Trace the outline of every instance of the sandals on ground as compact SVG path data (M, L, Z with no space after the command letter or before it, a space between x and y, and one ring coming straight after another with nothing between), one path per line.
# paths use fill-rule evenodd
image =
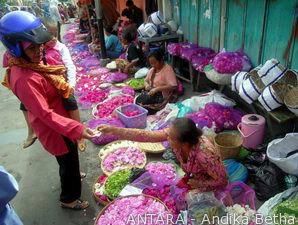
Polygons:
M88 206L89 208L89 204L88 201L85 201L78 199L76 200L74 205L69 205L69 203L65 203L61 202L61 207L63 208L75 210L83 210L87 208Z

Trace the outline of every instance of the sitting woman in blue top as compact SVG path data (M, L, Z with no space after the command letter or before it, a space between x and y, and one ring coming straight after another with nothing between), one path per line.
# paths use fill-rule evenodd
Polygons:
M14 198L18 191L18 186L17 182L14 177L10 174L1 166L0 167L0 224L3 225L23 225L23 224L13 209L10 205L9 202Z
M113 59L118 58L121 54L123 49L121 43L119 39L116 35L112 34L113 28L111 27L106 27L105 30L105 43L106 47L107 57Z

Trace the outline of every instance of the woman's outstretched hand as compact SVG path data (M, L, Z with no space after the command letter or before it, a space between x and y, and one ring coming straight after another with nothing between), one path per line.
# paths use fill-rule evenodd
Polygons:
M100 125L96 128L97 130L98 131L104 134L111 134L115 131L114 130L115 127L108 125Z

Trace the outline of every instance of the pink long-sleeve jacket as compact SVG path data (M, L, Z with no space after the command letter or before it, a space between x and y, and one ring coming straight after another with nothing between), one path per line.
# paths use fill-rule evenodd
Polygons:
M76 140L81 138L84 128L84 126L80 123L71 119L68 112L64 108L62 102L62 96L57 91L55 87L51 84L41 75L29 69L13 66L11 69L9 81L11 89L13 92L25 106L28 111L29 121L39 140L46 150L53 155L57 156L65 154L69 151L63 139L63 136L72 140ZM4 59L4 66L8 66L5 63Z

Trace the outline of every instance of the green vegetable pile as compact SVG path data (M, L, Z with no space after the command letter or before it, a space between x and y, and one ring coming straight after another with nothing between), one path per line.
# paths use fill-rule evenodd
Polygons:
M136 90L143 89L145 84L144 80L146 79L143 78L137 79L133 78L135 79L131 79L130 82L129 80L127 84L132 87L132 88Z
M285 216L287 219L288 217L287 221L291 221L289 219L291 216L292 218L295 217L295 221L298 221L298 197L296 197L292 199L289 199L278 204L274 207L272 211L272 215L276 215ZM276 221L280 221L279 219ZM276 223L277 225L280 223ZM281 223L283 221L282 219ZM287 224L286 222L285 224Z
M130 181L132 174L131 170L125 169L127 170L121 170L114 173L110 176L107 179L105 184L104 193L108 198L112 200L118 197L120 193L125 186L130 183Z

